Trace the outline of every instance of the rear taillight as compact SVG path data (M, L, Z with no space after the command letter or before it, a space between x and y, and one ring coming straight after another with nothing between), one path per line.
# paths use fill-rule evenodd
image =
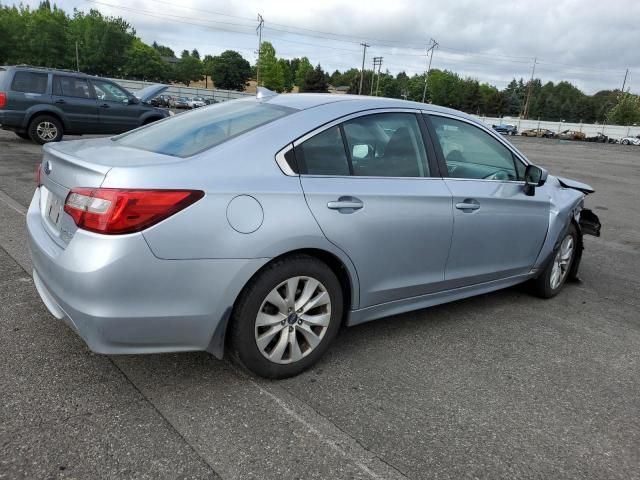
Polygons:
M6 106L7 102L7 97L5 92L0 92L0 108L2 108Z
M74 220L77 226L82 229L103 234L123 234L141 231L167 218L192 204L204 196L204 192L195 190L142 190L98 188L73 188L67 196L64 209Z
M39 162L36 167L35 177L36 183L36 188L40 187L42 183L41 182L41 165Z

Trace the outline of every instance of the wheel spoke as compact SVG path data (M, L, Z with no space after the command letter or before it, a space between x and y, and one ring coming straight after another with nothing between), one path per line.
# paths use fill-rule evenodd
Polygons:
M312 349L313 349L321 342L321 338L313 332L309 326L304 324L298 326L298 330L302 333Z
M270 326L278 324L283 321L286 317L285 313L279 312L275 315L271 315L263 312L259 312L256 321L256 327L261 327Z
M298 286L299 281L299 277L294 277L287 280L286 287L286 297L285 297L287 304L287 308L295 308L295 297Z
M297 337L295 330L290 336L290 361L294 362L300 360L303 356Z
M280 325L277 325L270 328L269 330L258 337L256 339L257 344L260 349L263 350L268 346L277 333L281 332L285 327Z
M307 302L311 299L317 288L320 283L316 280L311 278L307 278L302 292L300 296L295 303L296 310L303 308Z
M266 299L266 301L276 307L281 313L286 314L288 308L288 304L286 300L280 294L277 289L273 289L269 294Z
M305 322L315 326L321 326L325 327L329 325L330 321L331 315L330 313L324 313L316 315L306 315L304 314L300 315L300 319L301 319Z
M286 348L289 341L289 331L285 328L281 330L280 337L276 345L272 351L269 355L269 358L276 361L281 361Z
M305 313L313 308L329 304L330 300L328 293L326 291L322 291L317 295L307 302L302 307L302 313Z

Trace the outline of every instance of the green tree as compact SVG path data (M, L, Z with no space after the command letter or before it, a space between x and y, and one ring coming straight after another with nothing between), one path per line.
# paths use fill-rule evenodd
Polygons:
M610 111L608 117L608 122L617 125L631 125L640 123L640 97L629 93L622 93L618 102Z
M294 76L291 69L291 64L290 60L284 59L280 58L282 59L278 59L278 63L279 63L283 72L283 81L284 79L283 87L284 92L290 92L293 88L293 84Z
M175 57L175 52L170 48L166 46L160 45L155 41L154 41L151 47L158 51L159 54L164 57Z
M313 70L313 66L307 57L302 57L299 61L297 67L295 75L294 84L300 88L303 84L305 79L308 72Z
M303 84L299 87L301 92L314 93L328 93L328 83L326 80L325 74L319 63L314 70L308 72L305 77Z
M273 91L280 92L284 91L284 73L282 65L276 60L276 52L272 44L268 42L262 42L259 61L260 77L260 85Z
M245 86L251 75L251 67L248 61L242 57L239 52L228 50L215 57L206 56L204 61L205 67L205 71L209 71L216 88L243 91Z
M191 82L202 80L203 74L203 66L201 61L197 58L190 55L188 50L184 50L180 59L176 65L175 72L175 79L179 82L189 86Z
M158 50L143 43L140 39L136 38L133 42L127 53L127 61L123 68L124 75L129 78L159 82L166 81L168 76L168 64L163 60Z

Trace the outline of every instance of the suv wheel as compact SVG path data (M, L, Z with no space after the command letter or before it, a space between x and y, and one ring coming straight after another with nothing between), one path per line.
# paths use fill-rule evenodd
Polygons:
M296 255L273 263L252 280L242 293L234 310L230 328L230 342L236 358L242 365L258 375L269 378L284 378L298 374L315 363L327 349L340 328L343 306L343 296L340 283L331 269L318 259L305 255Z
M42 144L60 141L63 136L63 128L61 122L55 117L48 115L41 115L36 117L30 122L28 130L29 136L35 143Z

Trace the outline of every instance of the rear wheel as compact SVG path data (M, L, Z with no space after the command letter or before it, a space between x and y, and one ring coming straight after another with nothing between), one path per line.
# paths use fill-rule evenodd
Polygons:
M326 350L340 328L343 300L341 286L333 271L325 264L316 258L304 255L298 255L274 262L258 275L243 291L234 310L230 327L230 342L238 360L248 369L261 376L269 378L283 378L299 374L317 361Z
M629 140L625 140L627 139L621 141L623 142L620 142L624 145L628 145L630 143Z
M542 298L550 298L558 294L564 285L569 275L576 255L578 238L575 226L572 223L560 244L552 259L539 277L535 279L533 284L536 294Z
M41 115L34 118L30 123L28 129L29 137L35 142L41 144L60 141L63 136L63 127L60 121L55 117L48 115Z

